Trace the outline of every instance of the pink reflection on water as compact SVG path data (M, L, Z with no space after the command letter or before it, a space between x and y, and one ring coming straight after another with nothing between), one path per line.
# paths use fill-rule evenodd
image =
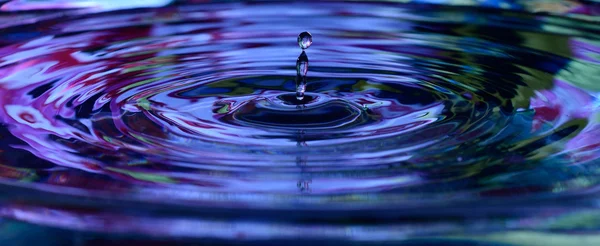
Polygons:
M93 8L97 10L110 10L145 7L161 7L173 1L171 0L131 0L127 1L113 0L84 0L80 1L76 0L49 0L43 1L21 0L10 0L10 1L0 6L0 11L25 11L36 10L59 9L89 8Z

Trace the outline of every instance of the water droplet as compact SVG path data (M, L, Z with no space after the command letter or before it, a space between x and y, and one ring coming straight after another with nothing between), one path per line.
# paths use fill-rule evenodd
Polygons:
M307 75L308 67L308 58L305 52L303 51L297 59L296 66L297 72L297 76L299 76L303 77Z
M299 45L303 50L309 48L312 43L312 35L308 32L303 32L301 33L300 33L297 39Z
M297 75L296 78L296 98L300 101L304 99L304 95L306 90L306 77L308 69L308 58L305 52L303 51L298 58L296 64Z

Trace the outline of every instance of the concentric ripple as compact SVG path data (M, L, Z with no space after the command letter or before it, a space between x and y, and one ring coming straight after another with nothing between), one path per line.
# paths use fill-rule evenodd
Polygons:
M449 6L366 3L321 2L308 4L271 3L175 4L159 8L112 11L64 10L64 14L24 23L5 24L0 35L0 118L3 124L0 175L7 187L22 187L51 193L185 206L340 210L439 206L468 202L474 206L493 203L499 197L517 202L582 194L598 186L600 134L600 26L591 19L580 16L564 17L506 10L455 8ZM300 51L295 37L304 30L310 31L315 41L305 53L310 57L305 98L296 100L295 61Z

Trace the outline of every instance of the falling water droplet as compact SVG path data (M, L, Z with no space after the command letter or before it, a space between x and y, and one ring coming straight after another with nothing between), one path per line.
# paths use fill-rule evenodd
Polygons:
M299 45L303 50L309 48L312 43L312 35L308 32L303 32L301 33L300 33L297 39Z
M296 64L297 75L296 78L296 98L300 101L304 99L304 95L306 90L306 76L308 69L308 58L305 52L303 51L298 58Z

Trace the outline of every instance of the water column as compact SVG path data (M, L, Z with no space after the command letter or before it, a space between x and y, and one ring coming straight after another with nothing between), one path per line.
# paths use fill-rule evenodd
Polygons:
M296 62L296 69L297 73L296 80L296 96L297 100L301 101L304 99L304 95L306 90L306 77L308 69L308 58L305 52L305 49L309 48L312 43L312 35L308 32L302 32L298 37L298 43L302 51Z

